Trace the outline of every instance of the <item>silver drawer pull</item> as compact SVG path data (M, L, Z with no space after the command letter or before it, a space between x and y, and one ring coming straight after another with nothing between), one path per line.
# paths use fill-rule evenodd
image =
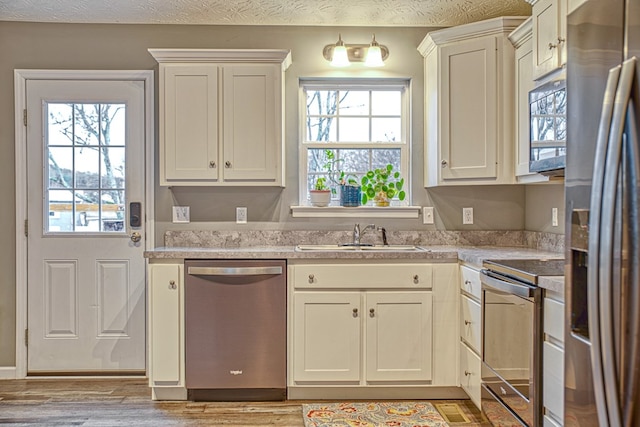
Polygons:
M176 289L177 287L176 282L174 280L170 280L169 283L169 288L172 289Z
M283 273L282 267L278 266L266 267L192 267L194 266L188 268L188 274L192 275L219 276L240 276L263 275L278 275Z
M467 325L473 324L472 323L472 321L466 320L464 320L464 324Z
M358 317L358 308L354 308L352 311L354 319L356 317Z
M472 373L466 370L464 372L465 377L466 376L470 376Z
M413 280L414 284L418 284L419 282L419 274L418 276L417 274L413 276Z
M369 311L370 318L371 316L372 318L375 317L375 310L376 309L372 308Z
M469 286L473 283L469 280L466 280L465 279L464 284Z
M308 282L311 284L314 283L315 277L313 274L309 274L308 278Z

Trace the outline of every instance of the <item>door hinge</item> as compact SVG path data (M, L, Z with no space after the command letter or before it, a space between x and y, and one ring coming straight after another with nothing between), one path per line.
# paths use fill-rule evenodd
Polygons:
M28 346L29 340L28 341L29 336L28 329L25 329L25 346Z
M25 237L28 237L28 219L25 219L24 222L24 231Z
M23 112L23 121L25 128L27 125L27 109L24 109Z

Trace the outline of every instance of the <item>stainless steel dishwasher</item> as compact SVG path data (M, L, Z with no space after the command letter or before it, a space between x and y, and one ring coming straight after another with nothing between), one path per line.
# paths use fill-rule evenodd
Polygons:
M185 296L186 384L189 400L282 400L286 398L286 261L279 260L185 260Z

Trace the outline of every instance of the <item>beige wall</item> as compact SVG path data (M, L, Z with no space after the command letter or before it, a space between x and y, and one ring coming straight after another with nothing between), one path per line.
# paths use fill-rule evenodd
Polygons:
M565 195L563 182L538 185L530 185L526 186L525 195L525 204L526 208L525 223L525 229L558 234L564 234L565 225L564 221L565 217ZM552 208L558 208L558 226L552 226Z
M390 230L433 229L459 230L463 229L514 230L525 229L552 231L543 225L545 198L534 189L536 209L525 214L525 190L523 186L452 188L425 190L422 185L423 167L423 77L422 58L415 48L428 32L430 28L375 28L377 41L389 47L391 54L383 71L363 71L361 67L339 72L331 69L321 56L322 46L335 41L339 31L346 43L368 43L374 28L198 26L136 25L79 25L0 22L0 149L0 235L4 236L0 244L0 327L0 366L13 366L15 350L15 214L13 69L154 69L157 73L157 62L147 53L148 48L282 48L292 50L293 64L286 73L286 185L285 189L164 188L156 187L156 221L158 238L165 230L179 227L170 223L171 205L176 204L191 206L192 223L181 228L234 228L235 206L248 206L249 223L245 228L296 229L349 229L355 220L319 219L298 219L290 217L289 206L298 203L298 186L296 173L298 162L298 78L313 76L389 75L409 77L412 81L412 152L413 204L436 206L436 226L423 226L420 220L386 220L377 222ZM462 226L461 208L473 206L476 220L473 226Z

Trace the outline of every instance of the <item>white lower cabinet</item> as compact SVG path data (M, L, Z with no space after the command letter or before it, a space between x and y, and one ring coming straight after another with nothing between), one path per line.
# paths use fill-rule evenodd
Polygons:
M544 426L562 426L564 417L564 300L561 294L545 291L544 304L544 322L543 361L543 416Z
M418 386L434 385L434 366L441 366L445 369L446 362L435 363L434 358L451 359L451 353L456 351L454 338L457 324L454 318L448 321L448 314L456 312L455 298L446 298L447 291L454 290L457 277L455 265L404 264L372 265L354 263L350 264L317 264L289 265L291 304L290 341L290 387L348 387L362 389L373 387ZM446 290L439 292L433 277L453 278ZM438 374L444 383L455 376L455 364L448 367L453 372ZM436 298L453 307L439 307L437 311L446 315L435 314ZM331 392L325 392L326 399L332 397ZM435 354L440 348L443 353Z
M481 387L481 307L480 303L481 293L480 270L467 265L460 265L460 321L459 325L460 331L459 377L460 385L476 406L480 409Z
M186 400L184 353L184 287L182 269L182 264L151 264L149 268L149 381L152 390L152 398L160 400Z

